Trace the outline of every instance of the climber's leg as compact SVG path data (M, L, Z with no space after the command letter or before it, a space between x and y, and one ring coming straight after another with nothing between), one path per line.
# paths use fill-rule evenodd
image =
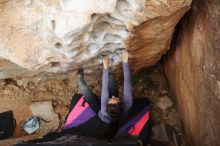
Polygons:
M78 72L77 78L79 87L84 97L84 98L88 103L91 108L97 113L99 112L100 108L100 101L98 97L91 91L85 82L83 78L83 69L80 69Z

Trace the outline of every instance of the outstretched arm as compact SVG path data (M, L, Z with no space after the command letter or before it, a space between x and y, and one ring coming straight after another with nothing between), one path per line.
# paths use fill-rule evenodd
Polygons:
M129 69L128 59L129 55L127 51L123 51L122 56L123 64L124 80L124 93L123 93L124 95L122 100L124 105L124 110L127 111L131 108L132 104L132 95L131 80L130 67Z
M101 101L101 114L103 115L107 115L107 111L106 111L108 99L109 94L108 85L109 72L108 68L109 64L109 58L107 57L106 56L103 60L103 67L104 65L103 71L102 82L102 86Z

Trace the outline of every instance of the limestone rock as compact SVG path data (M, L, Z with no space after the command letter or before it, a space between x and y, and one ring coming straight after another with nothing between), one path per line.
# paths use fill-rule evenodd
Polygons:
M220 20L220 0L214 0L210 1L204 0L193 0L192 9L185 17L178 26L172 45L172 48L165 60L165 68L169 83L174 96L176 99L185 130L187 141L187 145L194 145L198 146L205 145L215 146L220 145L220 116L220 103L219 99L220 95L220 88L219 84L220 78L220 40L219 42L220 34L219 28Z
M173 105L173 101L167 96L166 96L159 98L159 101L157 102L157 106L164 110L172 106Z
M41 118L39 119L43 119L40 122L40 127L38 131L37 132L38 134L43 135L48 134L46 133L52 132L58 129L60 125L60 122L58 114L55 113L52 106L52 102L50 101L47 101L43 102L37 102L30 105L30 108L34 116L37 116Z
M55 113L52 106L52 102L50 101L46 102L48 101L44 102L37 102L30 105L30 108L34 116L40 117L42 119L48 122L51 121L52 121L56 114Z
M136 65L131 70L136 71L143 67L152 65L160 59L162 54L164 54L169 48L170 41L176 24L183 14L190 8L191 0L180 0L176 1L172 0L103 0L49 0L18 0L8 1L4 0L0 2L0 79L12 77L30 77L38 75L44 76L52 76L54 72L57 74L69 71L77 68L81 66L93 71L100 68L102 61L102 56L109 55L113 65L117 65L120 61L119 55L123 47L126 48L131 52L132 56L131 62ZM3 65L3 61L8 63Z
M51 132L53 132L57 130L59 128L60 124L59 118L57 114L53 116L53 118L50 122L46 122L41 120L40 123L40 127L38 131L37 130L37 134L41 135L45 135Z

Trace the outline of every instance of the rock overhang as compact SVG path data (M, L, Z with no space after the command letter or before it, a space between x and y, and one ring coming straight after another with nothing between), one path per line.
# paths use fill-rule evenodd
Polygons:
M157 62L161 57L169 48L170 41L176 24L183 14L190 8L191 0L181 0L177 1L167 0L84 0L77 1L75 0L29 1L25 1L18 0L14 1L3 1L0 5L0 57L8 60L20 66L16 76L24 76L19 72L23 68L28 70L37 74L41 72L56 73L63 73L79 67L84 67L92 70L100 68L102 61L102 57L106 55L110 56L113 66L120 64L120 53L123 48L127 49L131 54L131 62L135 65L131 68L135 71L139 70L140 68L150 66Z

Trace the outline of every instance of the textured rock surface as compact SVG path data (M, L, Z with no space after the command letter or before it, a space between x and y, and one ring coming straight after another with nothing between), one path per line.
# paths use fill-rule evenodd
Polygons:
M170 51L165 62L166 71L171 88L176 98L178 105L184 124L189 145L198 146L202 146L207 145L212 146L216 146L220 145L220 69L220 64L219 66L220 58L220 33L219 29L220 23L220 0L214 0L210 1L204 0L195 0L193 3L192 9L184 18L177 29L180 31L177 38L172 45L173 47L171 53Z
M152 131L153 135L152 139L155 139L159 141L168 142L169 140L168 132L167 132L165 124L161 123L163 124L159 124L152 127Z
M157 103L157 106L164 110L172 106L173 105L173 101L167 96L166 96L159 98L159 99Z
M40 73L45 76L49 73L59 73L68 71L79 66L83 66L94 70L94 66L98 68L101 63L102 55L110 55L113 64L116 65L119 61L119 55L122 48L128 48L134 58L130 61L137 66L133 67L134 72L143 67L150 66L159 60L161 56L168 50L173 31L176 24L180 18L189 8L192 0L180 0L176 1L172 0L109 0L49 0L15 0L11 1L5 0L1 0L0 5L0 78L4 78L28 76L32 76ZM9 62L6 64L1 62Z
M31 112L30 105L35 105L41 103L52 101L55 113L59 115L59 121L57 121L57 116L55 116L51 122L45 122L41 120L41 125L40 129L36 131L37 132L30 136L33 138L37 138L41 137L47 133L55 130L60 122L59 129L60 131L63 127L65 122L66 116L68 114L71 101L71 96L75 93L80 93L78 87L73 85L76 79L75 73L73 73L64 79L60 78L47 81L43 80L37 82L33 82L25 80L23 85L21 80L11 80L13 79L0 80L0 112L8 110L13 110L14 116L17 122L16 130L14 134L13 138L27 135L28 134L21 129L21 124L28 118L32 116ZM133 77L134 81L132 85L133 88L134 98L138 98L145 97L151 101L150 107L151 111L151 125L153 126L162 123L169 126L173 127L173 132L175 132L177 139L183 138L183 133L182 124L175 106L173 106L165 110L161 110L157 105L158 99L162 97L167 96L171 97L168 85L164 72L163 66L162 64L158 64L150 68L146 68L137 74ZM96 95L100 96L101 82L100 74L94 79L85 74L85 79L89 86ZM4 141L0 140L0 146L11 146L17 142L26 139L26 137L23 137L19 139L11 139ZM123 93L123 80L119 80L118 84L118 88L121 96ZM174 143L172 139L170 139L170 143ZM162 130L164 129L158 128L155 130ZM160 144L157 144L163 146L166 144ZM53 115L53 111L49 112ZM51 108L48 110L52 110Z
M58 115L54 112L53 108L52 103L51 101L47 101L43 102L36 102L30 105L30 108L34 116L36 116L42 119L47 122L52 121L55 116L56 116Z

